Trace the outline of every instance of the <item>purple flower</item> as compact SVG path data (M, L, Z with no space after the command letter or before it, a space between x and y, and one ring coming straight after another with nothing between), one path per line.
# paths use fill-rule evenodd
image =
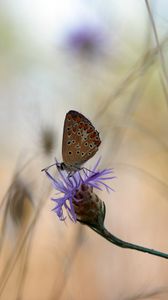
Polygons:
M80 200L78 196L81 188L81 192L84 187L93 189L94 188L101 190L104 188L108 191L115 191L104 182L107 180L113 179L116 177L111 175L114 171L111 169L97 170L100 160L100 158L95 165L92 170L86 170L85 168L76 172L71 176L68 175L66 171L59 170L59 178L56 178L50 174L47 167L44 170L46 174L51 181L53 186L53 188L60 192L55 195L61 194L62 195L55 198L51 198L56 204L55 208L53 209L56 213L60 220L65 220L64 209L66 210L71 220L75 223L77 219L74 207L74 202L79 203Z
M75 28L70 32L68 37L67 39L67 43L71 49L77 52L90 55L94 54L99 51L102 50L104 43L105 38L101 29L97 26L93 26L93 24L81 24Z

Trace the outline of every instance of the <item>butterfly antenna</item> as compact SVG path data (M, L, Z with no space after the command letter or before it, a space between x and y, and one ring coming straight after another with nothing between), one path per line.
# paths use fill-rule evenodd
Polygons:
M47 167L42 169L41 172L47 170L51 167L56 165L57 166L59 164L55 156L55 163L50 165Z
M47 167L42 169L41 172L48 170L49 168L56 165L56 163L53 164Z

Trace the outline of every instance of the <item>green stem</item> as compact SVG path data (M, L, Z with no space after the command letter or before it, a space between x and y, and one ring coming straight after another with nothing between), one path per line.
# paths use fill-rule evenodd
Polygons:
M124 241L118 238L112 234L103 226L95 227L91 225L87 224L90 228L96 232L104 238L110 242L122 248L126 248L143 252L148 253L152 255L158 256L163 258L168 259L168 254L152 249L141 246Z

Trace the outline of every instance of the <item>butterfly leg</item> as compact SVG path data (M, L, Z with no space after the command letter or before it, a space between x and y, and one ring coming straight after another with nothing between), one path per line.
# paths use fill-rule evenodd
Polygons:
M91 170L86 168L87 167L77 167L76 165L75 170L69 172L68 177L74 176L72 175L76 173L74 172L77 172L78 170L78 172L82 170L87 177L87 172L86 171L90 172L91 173L95 174L95 172Z
M85 167L80 168L82 169L86 176L87 174L85 171L85 170L90 172L91 173L95 174L95 172Z
M68 177L72 177L77 171L79 172L82 168L83 170L83 168L75 166L74 168L73 166L74 169L70 171L69 170Z
M72 171L68 172L68 178L72 177L75 173L77 171Z

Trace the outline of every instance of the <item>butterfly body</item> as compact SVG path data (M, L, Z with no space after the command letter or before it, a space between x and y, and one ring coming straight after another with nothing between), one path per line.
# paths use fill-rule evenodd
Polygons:
M63 135L62 150L63 162L58 166L60 169L70 171L70 172L79 170L84 163L88 160L95 155L101 142L98 132L89 120L79 112L71 110L66 115L64 123Z

